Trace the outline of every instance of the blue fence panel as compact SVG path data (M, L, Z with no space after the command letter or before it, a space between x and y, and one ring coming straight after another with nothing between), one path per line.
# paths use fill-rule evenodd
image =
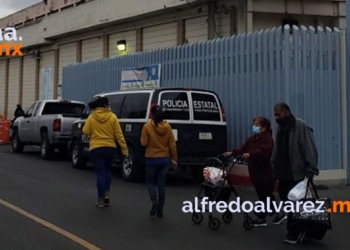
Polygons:
M273 121L273 107L278 102L287 102L291 107L294 114L303 119L314 129L314 133L319 152L320 169L342 169L341 97L340 58L340 33L338 29L327 29L308 27L294 27L290 36L290 26L285 26L271 29L228 37L192 44L186 44L181 46L137 53L67 66L63 70L63 98L88 102L91 97L98 93L112 91L120 89L121 75L122 68L133 67L140 67L153 64L161 64L161 87L188 87L209 89L214 91L220 96L226 111L228 120L229 148L237 147L250 135L252 120L255 116L265 116ZM276 130L275 122L272 129Z

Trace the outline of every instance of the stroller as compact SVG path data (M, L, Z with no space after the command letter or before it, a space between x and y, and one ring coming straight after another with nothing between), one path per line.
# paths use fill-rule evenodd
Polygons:
M208 167L214 168L217 170L221 171L222 175L219 182L215 184L209 183L205 181L201 184L201 188L196 199L201 200L206 197L208 198L209 202L212 201L217 203L222 201L228 204L232 193L238 198L239 196L237 192L230 181L226 170L228 169L228 173L230 173L236 163L242 163L243 161L242 157L238 157L234 158L232 162L223 160L226 158L222 155L220 155L215 158L212 158L207 161L205 166ZM212 213L207 209L204 211L209 213L209 228L213 230L219 230L221 223L219 219L213 217ZM192 221L196 224L200 224L203 220L203 214L197 211L202 211L202 207L199 206L192 215ZM244 213L244 221L243 225L246 230L249 230L253 228L253 221L249 214ZM222 215L222 220L227 224L231 222L234 217L228 208ZM206 168L204 168L203 172L204 178L206 174ZM201 195L204 190L204 196Z

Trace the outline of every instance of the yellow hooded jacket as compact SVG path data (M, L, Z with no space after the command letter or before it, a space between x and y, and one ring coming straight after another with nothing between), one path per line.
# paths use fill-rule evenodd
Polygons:
M91 113L87 119L82 131L84 135L89 136L90 138L90 150L101 147L117 147L116 141L117 141L121 149L123 155L126 156L128 155L128 150L126 142L121 128L117 116L108 108L97 108Z
M142 130L141 139L141 145L146 147L146 151L145 156L147 158L157 158L170 157L172 160L177 161L177 154L176 141L173 134L172 129L169 123L165 121L160 122L156 127L153 120L144 125Z

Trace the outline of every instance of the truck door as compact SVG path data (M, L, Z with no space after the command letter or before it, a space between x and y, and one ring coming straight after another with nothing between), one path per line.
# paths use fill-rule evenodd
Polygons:
M21 122L19 128L19 135L21 140L25 142L29 142L31 135L32 132L31 127L33 124L33 116L35 108L37 103L34 103L27 111L25 116L23 120Z
M43 102L38 102L34 110L32 117L28 118L29 121L28 126L28 141L30 142L39 143L40 141L40 130L41 129L37 128L37 116L42 103ZM39 137L39 142L38 140Z

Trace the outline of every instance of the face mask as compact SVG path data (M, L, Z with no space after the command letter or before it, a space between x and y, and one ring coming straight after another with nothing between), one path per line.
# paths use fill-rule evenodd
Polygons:
M285 126L288 125L288 121L289 121L288 117L286 117L282 118L276 119L276 123L281 126Z
M260 131L260 127L256 126L253 126L252 131L254 134L258 134L262 131Z

